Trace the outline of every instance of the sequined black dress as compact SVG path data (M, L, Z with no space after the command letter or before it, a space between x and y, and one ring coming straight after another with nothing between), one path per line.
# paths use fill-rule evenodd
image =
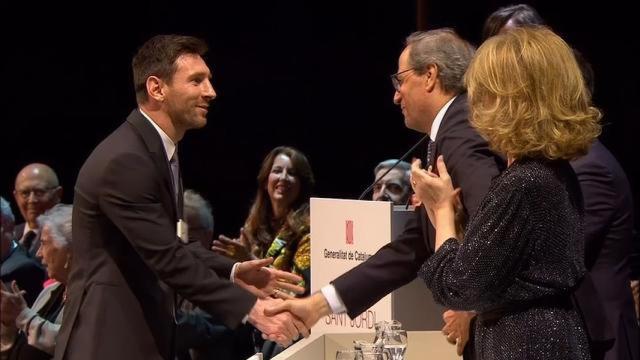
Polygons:
M522 160L513 164L495 179L474 218L470 219L463 243L450 238L422 266L419 275L431 290L436 301L450 308L460 310L476 310L479 314L475 329L475 349L478 359L590 359L588 343L580 318L571 305L568 294L584 273L581 197L577 181L568 163L564 161Z

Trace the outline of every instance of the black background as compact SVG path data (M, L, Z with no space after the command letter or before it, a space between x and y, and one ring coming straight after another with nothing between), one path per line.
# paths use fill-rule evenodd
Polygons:
M258 167L269 149L279 145L293 145L308 155L317 179L315 195L323 197L356 198L373 179L372 168L381 160L402 155L421 135L406 129L399 109L392 103L393 91L388 75L396 71L397 61L405 37L414 30L453 27L465 38L478 45L483 19L497 8L511 3L504 1L419 1L343 2L289 0L256 2L252 1L197 1L99 2L76 5L58 3L4 2L2 12L13 25L3 20L2 113L2 172L0 194L11 201L15 174L26 164L37 161L47 163L57 171L65 191L64 202L72 202L73 186L78 170L92 149L121 123L135 105L131 81L130 61L138 46L155 33L179 33L203 37L210 46L209 63L218 97L209 112L209 124L203 129L189 132L181 144L181 161L185 187L196 189L212 202L217 232L235 235L244 220L255 192ZM635 144L640 118L636 53L640 51L634 14L625 2L529 1L564 39L583 53L595 68L595 101L605 114L603 140L626 169L637 199L639 172Z

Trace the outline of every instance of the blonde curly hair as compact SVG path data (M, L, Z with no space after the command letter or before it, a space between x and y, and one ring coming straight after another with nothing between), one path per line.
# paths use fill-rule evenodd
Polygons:
M478 49L465 77L469 98L471 122L495 150L514 158L531 157L553 159L573 159L585 154L593 141L600 133L600 111L591 105L591 95L587 89L572 50L561 38L545 26L515 28L489 39Z

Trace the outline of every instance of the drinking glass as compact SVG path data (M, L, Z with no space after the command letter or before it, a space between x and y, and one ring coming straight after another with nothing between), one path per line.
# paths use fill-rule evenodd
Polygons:
M336 360L357 360L359 359L358 355L358 351L353 349L341 349L336 351Z
M399 329L387 330L384 348L385 353L388 354L388 360L403 360L406 349L407 343L407 334L406 330Z
M388 322L383 320L382 321L376 322L374 326L375 326L375 334L374 343L377 344L383 344L384 340L385 333L388 326Z
M391 330L401 330L402 326L401 322L397 320L392 320L389 322L384 320L375 323L375 332L374 344L384 344L386 340L387 332Z
M384 353L384 349L382 344L371 343L365 342L359 342L361 355L361 360L387 360Z

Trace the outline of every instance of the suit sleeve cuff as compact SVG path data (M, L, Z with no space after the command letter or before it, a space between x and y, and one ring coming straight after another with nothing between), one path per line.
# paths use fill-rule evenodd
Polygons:
M235 275L237 267L240 265L240 262L236 262L232 267L230 275L230 280L233 284L235 281ZM243 325L247 323L249 319L249 314L246 314L243 318L241 322Z
M333 313L337 314L339 313L343 313L347 311L346 307L343 302L333 285L329 284L321 288L322 293L330 307Z

